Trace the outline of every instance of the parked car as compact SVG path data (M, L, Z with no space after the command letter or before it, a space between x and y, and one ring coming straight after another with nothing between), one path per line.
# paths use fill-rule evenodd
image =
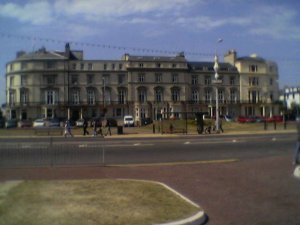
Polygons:
M265 117L261 116L257 116L256 118L256 122L263 122L267 119Z
M246 123L247 122L247 118L244 116L239 116L237 120L239 123Z
M234 121L233 120L233 117L229 115L225 115L224 117L225 121L230 122Z
M75 122L77 127L83 127L84 121L84 119L79 119Z
M130 127L134 127L134 120L133 116L129 115L125 115L127 116L124 116L124 126L127 127L125 126Z
M33 125L33 127L37 128L38 127L45 127L46 125L46 120L43 118L38 119L34 120Z
M150 118L143 118L142 117L141 122L142 127L143 125L147 125L153 123L153 120Z
M279 115L274 115L274 116L267 118L266 119L267 122L283 122L283 116Z
M254 116L248 116L250 117L244 116L239 116L237 120L238 122L243 123L251 123L256 122L256 117Z
M32 127L32 121L30 120L22 120L18 122L18 127L23 128L28 127Z
M46 122L46 123L48 127L60 127L60 122L58 118L53 118L51 119Z
M8 128L13 128L17 127L17 120L15 119L9 119L11 120L7 120L5 123L5 127Z

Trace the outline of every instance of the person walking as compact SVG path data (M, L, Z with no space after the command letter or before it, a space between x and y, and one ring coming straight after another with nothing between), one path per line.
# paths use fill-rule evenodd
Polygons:
M73 137L73 135L71 131L71 127L70 122L68 119L65 123L65 128L64 135L65 139L68 135L72 137Z
M107 118L106 122L106 126L107 128L106 135L110 134L109 135L111 136L111 131L110 122Z
M300 121L297 121L297 141L295 150L293 158L293 164L296 165L300 163L299 159L300 151Z
M95 120L94 119L92 124L93 126L93 135L94 137L97 136L97 121Z
M215 131L217 127L217 124L220 132L221 130L222 134L224 131L222 127L222 120L220 117L217 122L217 120L215 120L215 128L214 126L215 130L214 128ZM218 124L217 123L218 121Z
M84 135L89 135L89 133L87 129L88 125L88 123L86 119L84 117L83 128L83 135L86 136Z

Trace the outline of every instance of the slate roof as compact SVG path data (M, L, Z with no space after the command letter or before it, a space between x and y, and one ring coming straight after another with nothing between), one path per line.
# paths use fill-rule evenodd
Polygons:
M130 55L126 55L122 58L126 57L128 61L133 61L150 62L182 62L186 62L186 60L184 56L176 56L172 57L166 56L140 56Z
M245 57L241 57L237 58L237 61L245 61L254 62L258 62L265 63L266 61L266 60L260 57L256 57L246 56Z
M188 66L190 70L202 70L214 71L213 66L214 68L214 62L188 62ZM219 71L237 71L237 68L229 63L219 62Z
M17 57L16 60L22 60L20 61L27 60L61 60L68 59L65 52L57 51L48 51L44 48L42 48L36 51L27 53L25 52L21 52L17 53ZM70 54L69 59L77 59L77 58L71 51Z

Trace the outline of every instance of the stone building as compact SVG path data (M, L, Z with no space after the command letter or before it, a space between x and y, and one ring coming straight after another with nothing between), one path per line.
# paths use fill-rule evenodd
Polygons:
M182 52L173 57L165 56L135 56L126 54L119 60L86 60L83 56L83 51L73 51L67 43L64 51L47 51L44 47L32 53L18 52L16 59L6 64L6 90L7 96L6 113L9 118L19 119L54 118L52 117L77 119L82 117L91 118L104 116L108 117L119 118L129 114L134 116L136 121L146 118L158 119L165 118L185 118L186 114L189 118L193 118L195 112L207 112L211 116L215 116L216 92L213 84L214 74L214 62L194 62L188 61ZM256 56L237 58L236 51L229 51L224 58L224 62L219 63L219 74L222 82L218 87L218 98L220 115L229 114L233 116L243 115L248 116L271 116L279 113L278 107L275 103L278 99L278 71L276 63L267 61Z

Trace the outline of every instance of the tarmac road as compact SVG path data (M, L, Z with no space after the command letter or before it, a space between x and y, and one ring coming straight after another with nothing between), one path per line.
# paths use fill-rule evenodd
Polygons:
M66 139L62 138L24 138L0 139L0 167L49 166L94 165L138 164L169 163L222 160L243 160L291 154L290 150L293 149L295 137L290 134L278 134L251 135L203 136L182 136L158 138L159 137L129 138L87 138L79 137Z
M8 168L4 167L0 168L0 180L41 179L111 179L120 178L153 180L165 183L202 206L209 218L208 225L300 225L300 219L299 207L300 201L300 179L292 176L293 169L291 158L295 143L295 134L261 135L246 135L236 139L237 135L229 136L212 136L203 138L187 137L180 137L164 139L156 138L131 139L101 140L86 140L88 146L90 141L97 145L103 142L103 146L111 152L107 157L115 157L119 155L126 163L122 166L97 166L93 165L77 166L70 165L66 166L50 166ZM156 162L157 156L148 152L161 152L160 162L168 161L201 160L195 164L167 164L126 165L133 155L144 160L148 157L148 162ZM0 144L3 150L4 143L23 145L24 150L28 150L31 143L49 143L46 139L33 140L29 139L19 141L13 138L10 143L7 139ZM61 142L54 140L52 144L58 142L57 146L62 146L60 150L77 145L84 145L79 137L74 139L65 141L61 138ZM204 161L205 156L211 159L237 158L237 161ZM108 145L122 145L126 145L121 148L117 146L113 147ZM29 156L22 151L24 156Z

